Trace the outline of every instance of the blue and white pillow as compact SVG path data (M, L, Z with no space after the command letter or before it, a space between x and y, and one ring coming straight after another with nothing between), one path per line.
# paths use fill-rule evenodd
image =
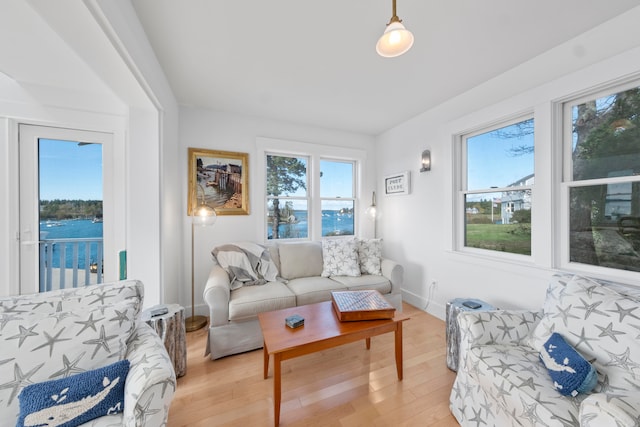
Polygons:
M63 427L77 426L96 418L122 412L124 407L124 394L125 382L130 366L129 361L125 359L102 368L55 380L30 385L24 388L18 397L20 410L17 426L29 426L52 425Z
M560 393L565 396L569 395L574 397L581 393L586 393L592 390L597 384L597 373L594 367L577 352L571 345L567 344L561 335L554 332L546 342L540 352L540 358L547 369L553 381L554 388Z

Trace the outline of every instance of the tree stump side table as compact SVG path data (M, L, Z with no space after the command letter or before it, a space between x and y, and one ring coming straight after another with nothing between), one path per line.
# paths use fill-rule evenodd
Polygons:
M186 374L187 361L186 354L186 336L184 316L184 308L177 304L164 304L166 305L155 306L147 309L142 312L141 319L151 326L162 339L169 356L173 363L176 377L180 377ZM152 317L150 311L161 306L165 306L169 311L165 314Z
M459 348L460 332L457 320L458 314L463 311L487 311L496 309L491 305L478 299L460 298L456 298L446 303L446 346L447 348L446 361L448 368L453 371L457 371L459 360ZM476 308L469 308L462 304L467 301L469 301L480 305Z

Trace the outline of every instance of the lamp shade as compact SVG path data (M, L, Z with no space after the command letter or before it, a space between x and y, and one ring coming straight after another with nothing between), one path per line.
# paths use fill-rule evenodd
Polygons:
M412 46L414 42L414 38L412 33L404 27L402 23L398 21L392 21L387 26L383 34L379 39L376 45L376 50L379 55L383 57L395 57L401 55L409 50Z
M208 226L212 225L216 222L217 216L215 210L206 204L199 204L196 208L193 213L192 220L193 224L199 226Z

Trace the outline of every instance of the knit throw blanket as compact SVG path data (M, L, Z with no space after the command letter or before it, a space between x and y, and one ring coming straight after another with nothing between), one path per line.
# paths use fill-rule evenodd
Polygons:
M229 274L231 282L231 290L237 289L243 286L262 285L270 281L275 281L278 273L277 267L271 259L268 249L264 246L249 242L240 242L238 243L221 245L215 248L212 253L220 266Z

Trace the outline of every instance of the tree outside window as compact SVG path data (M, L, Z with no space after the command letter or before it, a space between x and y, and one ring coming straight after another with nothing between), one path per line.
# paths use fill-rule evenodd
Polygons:
M569 261L604 267L636 271L640 270L640 88L634 87L630 89L599 97L592 97L565 105L566 126L570 128L570 133L565 142L570 161L565 172L565 183L569 188Z
M309 237L308 220L307 175L308 159L304 157L294 157L278 155L267 155L266 185L267 203L267 239L300 238L305 238Z

